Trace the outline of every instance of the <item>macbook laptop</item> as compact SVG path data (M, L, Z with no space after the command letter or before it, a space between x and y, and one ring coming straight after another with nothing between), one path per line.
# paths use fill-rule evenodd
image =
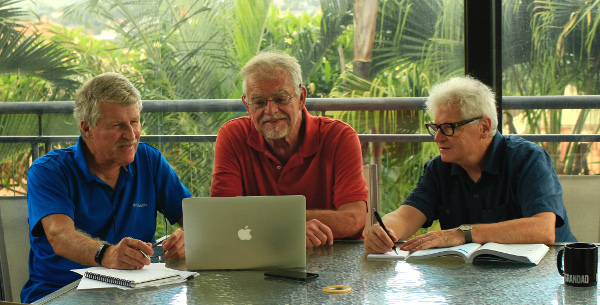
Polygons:
M207 197L187 198L183 200L183 220L185 232L186 265L188 270L221 269L259 269L305 267L306 263L306 205L304 196L295 195L291 196L257 196L235 197Z

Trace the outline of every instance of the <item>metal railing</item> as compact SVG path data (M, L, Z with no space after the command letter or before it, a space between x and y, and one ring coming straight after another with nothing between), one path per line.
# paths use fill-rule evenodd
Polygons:
M48 147L52 147L52 143L71 143L77 141L78 135L68 136L44 136L42 114L58 114L73 113L74 101L56 101L54 102L10 102L0 103L0 114L38 114L38 136L0 136L0 143L28 143L32 145L33 159L39 158L39 144L43 143ZM307 109L311 111L319 111L323 116L328 111L374 111L425 110L425 97L387 97L385 98L308 98L306 104ZM502 106L504 110L542 109L600 109L600 95L588 95L586 96L535 96L515 97L505 96L502 100ZM143 113L194 112L246 112L245 108L239 99L199 99L195 100L149 100L143 101ZM600 134L520 134L519 136L534 142L600 142ZM427 134L359 134L360 142L432 142L433 138ZM216 135L142 135L140 141L149 142L216 142Z

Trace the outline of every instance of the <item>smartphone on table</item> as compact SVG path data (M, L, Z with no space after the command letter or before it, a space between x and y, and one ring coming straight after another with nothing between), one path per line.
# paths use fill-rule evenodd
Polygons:
M308 280L317 278L319 275L315 273L311 273L302 271L289 270L283 269L273 269L275 270L270 270L265 272L264 275L268 277L273 277L290 279L302 281L306 281Z

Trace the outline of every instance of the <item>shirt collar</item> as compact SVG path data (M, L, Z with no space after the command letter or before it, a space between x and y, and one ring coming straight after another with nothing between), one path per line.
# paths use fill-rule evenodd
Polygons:
M86 158L85 160L84 148L86 145L86 143L82 136L79 136L77 144L74 149L74 158L76 165L82 173L85 180L84 182L89 182L96 179L99 181L101 180L94 174L90 171ZM131 177L133 176L131 168L131 164L129 164L124 167L122 167L120 172L126 175ZM136 155L137 158L137 152Z
M499 173L499 165L501 152L499 151L501 146L504 141L504 137L497 131L491 143L491 151L488 159L484 168L482 172L486 172L490 174L495 175ZM458 175L463 172L465 172L463 168L456 164L452 165L451 175Z
M318 125L314 117L308 113L308 112L305 106L302 110L303 120L301 128L304 128L304 135L301 143L296 153L303 157L311 156L317 152L319 140L319 130ZM251 131L247 141L248 145L254 149L263 153L268 151L267 149L266 142L263 135L259 133L254 124L251 120Z
M495 175L499 173L500 160L502 152L500 148L501 148L505 140L503 136L497 131L492 141L491 150L490 155L487 161L486 165L483 170L483 172L487 172L491 174Z
M74 150L74 156L75 162L80 171L83 175L85 179L85 182L89 182L96 179L96 176L90 171L86 158L85 160L84 148L86 145L85 141L82 136L80 136Z

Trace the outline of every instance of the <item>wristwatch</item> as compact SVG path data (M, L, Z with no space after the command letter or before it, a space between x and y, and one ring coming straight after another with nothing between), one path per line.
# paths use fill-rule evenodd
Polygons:
M472 238L472 234L471 229L472 231L472 225L470 224L464 224L458 227L458 229L462 231L465 235L465 243L471 243L473 242Z
M101 266L101 262L104 255L110 244L105 243L100 245L95 255L95 257L94 259L96 263L100 266Z

